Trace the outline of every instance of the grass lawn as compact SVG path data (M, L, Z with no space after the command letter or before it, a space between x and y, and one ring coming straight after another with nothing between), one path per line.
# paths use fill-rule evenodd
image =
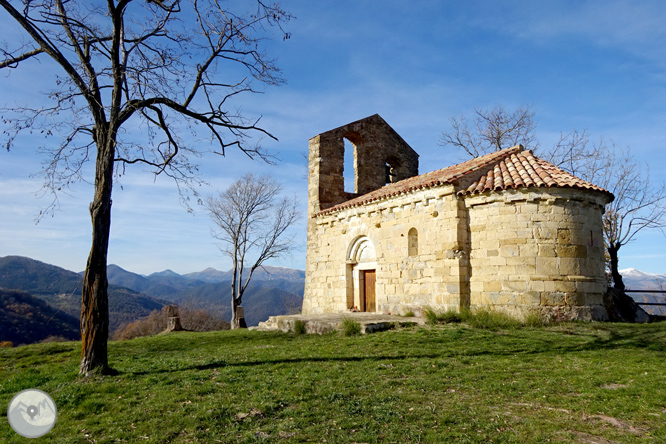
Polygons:
M121 373L117 376L82 379L77 376L80 343L50 343L0 350L0 442L29 442L12 432L6 417L6 409L14 394L26 388L38 388L52 395L58 408L58 420L52 432L32 442L89 443L214 443L253 442L404 443L473 442L516 443L566 442L583 443L666 443L666 322L646 325L594 324L580 323L538 328L482 329L459 324L416 327L361 336L325 335L321 336L242 331L202 333L177 333L108 344L110 364Z

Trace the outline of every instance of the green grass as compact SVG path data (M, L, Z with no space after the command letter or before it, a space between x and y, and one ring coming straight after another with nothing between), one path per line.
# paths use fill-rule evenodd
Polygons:
M48 435L33 442L80 443L208 443L297 442L360 443L456 442L467 443L536 443L549 442L666 443L666 323L639 325L603 324L567 324L536 328L527 327L490 330L457 323L347 337L338 334L312 335L242 331L199 333L183 332L108 344L110 362L120 375L85 379L77 378L80 349L79 343L46 343L0 351L0 442L28 442L11 431L6 418L6 407L14 394L25 388L39 388L51 394L59 410L56 426Z

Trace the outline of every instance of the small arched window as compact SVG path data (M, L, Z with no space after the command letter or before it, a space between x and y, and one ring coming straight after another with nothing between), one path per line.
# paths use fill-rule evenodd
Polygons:
M418 255L418 232L416 228L411 228L408 233L408 256L414 256Z

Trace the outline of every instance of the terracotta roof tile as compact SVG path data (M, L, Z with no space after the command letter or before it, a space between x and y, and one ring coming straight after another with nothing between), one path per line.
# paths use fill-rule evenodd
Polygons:
M610 192L570 174L536 156L530 151L519 145L476 158L462 163L390 184L371 192L339 204L315 214L315 216L331 213L346 208L358 206L417 190L447 184L455 184L466 183L457 191L457 195L464 195L480 193L487 191L498 191L523 187L556 187L584 189L598 191L613 196Z

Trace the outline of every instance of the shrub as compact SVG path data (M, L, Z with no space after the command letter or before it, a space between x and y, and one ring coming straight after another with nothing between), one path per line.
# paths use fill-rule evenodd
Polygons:
M474 328L493 329L514 329L522 326L521 322L504 313L496 311L484 309L479 309L466 315L464 321Z
M166 330L167 326L167 315L165 310L153 310L147 317L123 326L116 330L113 335L113 340L126 340L140 337L156 335ZM229 323L220 319L204 309L195 309L185 306L180 306L179 311L181 325L184 330L195 331L210 331L225 330L230 328Z
M0 348L12 348L13 346L13 342L9 341L0 341Z
M294 333L299 335L301 334L305 334L306 332L306 321L299 320L295 320L294 325Z
M226 330L230 329L230 324L207 310L203 309L194 309L186 307L179 308L179 312L183 329L194 331L211 331Z
M361 333L361 325L356 321L350 318L344 318L342 325L342 331L345 336L352 336L357 335Z
M439 322L448 323L458 323L462 322L465 313L459 313L453 310L448 310L448 311L438 314L437 318Z
M424 312L427 322L427 323L432 325L440 323L458 323L463 321L465 316L466 316L466 312L459 313L453 310L449 310L445 312L439 313L436 312L430 308L426 308Z
M549 325L550 321L539 313L533 312L529 312L524 318L523 322L525 326L530 327L541 327Z
M429 307L425 308L424 313L426 320L427 323L433 325L438 323L438 318L437 314L434 310Z
M407 317L414 317L415 315L413 311L411 310L407 312L402 316Z
M66 342L71 340L61 336L59 336L51 335L40 341L40 343L47 343L62 342Z

